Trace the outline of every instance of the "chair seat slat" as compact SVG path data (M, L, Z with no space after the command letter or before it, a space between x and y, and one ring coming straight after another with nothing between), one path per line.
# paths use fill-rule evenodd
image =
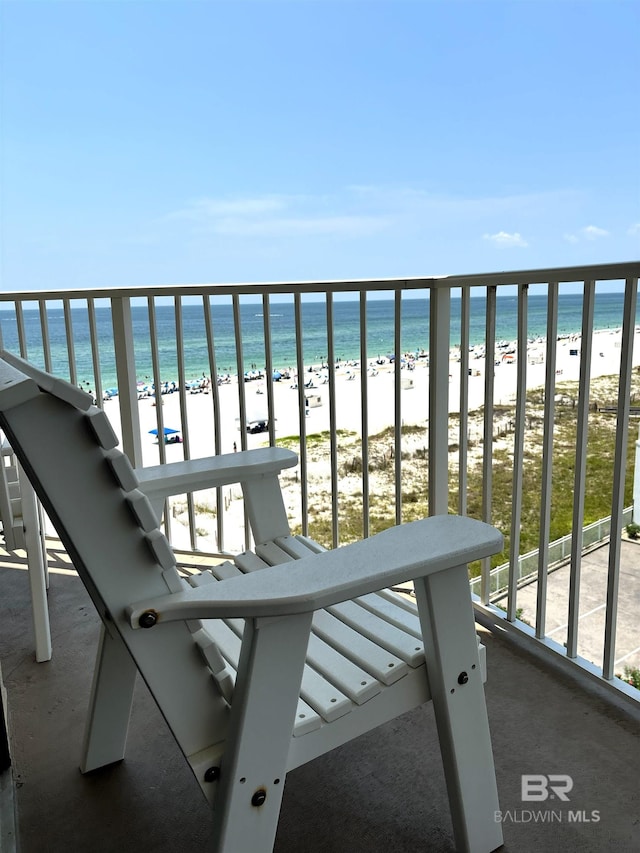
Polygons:
M319 552L311 547L312 540L304 539L294 536L287 537L278 537L275 541L276 545L283 551L295 559L300 559L311 556Z
M300 697L297 705L293 735L295 737L301 737L309 733L318 729L322 726L322 718Z
M350 667L349 662L340 660L338 655L330 648L325 655L319 640L315 645L316 654L315 659L320 665L319 670L305 665L301 687L301 698L328 723L350 712L354 700L360 704L380 689L367 674ZM203 625L233 669L237 671L240 656L241 642L244 624L239 618L227 620L206 620ZM191 579L192 586L200 586L206 583L216 583L215 577L207 572ZM328 680L324 675L329 668L326 658L330 656L337 673L337 678ZM222 565L226 576L237 574L239 570L228 563ZM219 570L221 566L215 566L214 570ZM367 684L361 684L366 678ZM348 686L348 693L343 689Z
M310 637L307 653L307 660L312 666L333 683L353 701L360 705L379 693L381 689L380 683L366 671L347 659L323 640L312 633Z
M407 664L399 658L388 651L382 648L326 611L319 611L314 614L312 625L314 632L320 636L342 654L360 666L384 684L389 686L407 673Z
M349 601L327 608L330 613L373 642L382 646L414 668L424 663L424 647L422 641L367 609L361 606L355 601Z
M417 618L418 614L417 604L407 598L400 595L389 589L384 589L375 594L390 601L398 607L409 613L414 614Z
M255 553L250 551L245 551L234 558L237 569L244 573L259 570L267 567L272 564L263 560Z
M281 547L274 541L270 541L256 546L255 550L257 555L269 565L279 565L283 563L290 562L297 559Z
M379 593L373 593L357 598L358 603L367 609L401 629L421 640L422 636L419 618L417 612L417 607L413 606L415 613L406 609L404 600L397 594L391 591L384 590Z

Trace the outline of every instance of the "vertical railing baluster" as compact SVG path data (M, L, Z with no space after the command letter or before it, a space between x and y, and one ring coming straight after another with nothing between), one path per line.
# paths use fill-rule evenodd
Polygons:
M621 532L623 525L624 496L629 424L631 381L633 366L633 352L637 298L638 279L627 279L625 285L624 307L622 333L620 375L618 394L613 490L608 568L603 665L603 678L611 680L614 676L619 582L620 575Z
M87 307L93 372L96 403L100 407L104 407L104 394L101 371L99 339L97 329L97 324L95 310L95 300L92 296L87 299Z
M217 360L215 350L215 342L211 303L208 295L203 295L203 305L209 369L211 384L210 390L212 397L212 410L214 430L214 451L217 456L222 453L220 406L220 400L217 367Z
M574 484L574 498L568 611L567 654L568 658L575 658L577 654L579 615L580 579L582 552L582 531L584 524L584 510L585 496L589 398L595 292L595 281L591 280L584 283L579 391L577 417L576 458Z
M332 530L332 547L337 548L339 544L339 487L337 441L336 381L335 372L334 318L333 305L333 293L329 290L326 295L327 350L329 401L330 460L331 480Z
M164 432L164 414L161 391L161 373L159 355L157 327L157 320L155 304L155 300L153 296L148 296L147 302L153 381L156 406L156 425L158 432L159 462L162 464L166 463L166 447L163 440ZM167 513L165 513L165 520L167 520Z
M497 290L496 286L487 286L486 309L484 407L483 440L482 514L482 520L491 524L492 512L493 468L493 424L494 402L495 372L495 341ZM491 558L486 558L482 560L481 577L481 600L483 604L488 604L490 600L490 580Z
M512 512L510 538L510 558L508 588L507 619L512 622L516 619L517 594L519 575L520 533L522 506L525 422L527 387L527 329L528 285L524 284L518 286L517 355L517 381L512 492Z
M232 296L233 316L236 357L236 367L238 386L240 442L241 450L247 450L247 418L244 375L244 357L242 339L240 300L239 293L235 291ZM247 511L245 506L244 513L245 547L248 550L251 546L251 533Z
M51 354L51 349L49 331L47 307L47 301L43 299L39 299L39 308L40 322L44 363L44 370L50 373L53 373Z
M270 308L270 302L269 295L266 291L262 296L263 312L263 330L265 353L265 381L267 396L267 408L268 420L269 442L270 446L275 446L276 442L275 431L275 398L273 382L273 373L274 369L272 353L272 342Z
M16 323L20 354L23 359L28 360L28 351L26 334L25 329L24 313L22 301L16 301L15 305Z
M153 381L154 387L154 397L156 405L156 424L158 439L159 464L166 464L166 448L164 438L164 414L161 390L161 374L159 360L156 309L154 296L148 296L147 301ZM167 498L164 503L163 521L166 535L171 539L171 515L169 510L170 504Z
M402 430L403 426L402 415L402 387L401 362L402 356L401 347L402 319L402 291L398 287L394 292L394 422L394 483L396 508L395 509L395 523L399 525L402 521L402 507L403 503L402 488Z
M541 639L545 636L546 626L546 605L550 534L555 410L555 386L557 346L558 294L558 283L551 282L548 289L547 306L546 351L544 401L542 456L540 527L535 628L536 637Z
M63 301L63 306L65 326L66 342L68 356L69 380L73 385L78 385L77 371L75 353L75 345L73 329L73 323L71 311L71 300L66 298Z
M468 469L468 432L469 380L470 316L470 287L463 287L461 295L460 364L459 415L459 454L458 513L463 516L467 514Z
M182 444L183 458L188 461L191 457L186 390L186 369L184 349L184 331L182 301L180 296L176 294L174 302L176 335L177 363L179 390L179 397L182 437ZM196 523L193 493L187 494L187 510L191 548L196 551L197 545ZM159 436L159 440L163 441L165 436Z
M232 300L234 331L236 358L236 367L238 386L239 420L240 436L240 446L242 450L247 450L247 420L246 401L244 383L244 356L243 352L241 318L240 301L238 293L233 293Z
M430 516L448 513L449 484L448 475L449 372L450 342L450 289L443 287L434 287L430 293L429 350L429 442L428 447L429 467L428 490L428 511Z
M296 290L294 297L295 334L297 377L297 389L299 412L299 453L302 531L303 535L308 535L309 527L308 510L309 512L307 477L308 473L306 439L306 416L305 383L303 344L301 294Z
M367 358L367 291L362 289L359 293L360 348L360 382L361 404L361 448L362 470L362 524L363 538L368 538L370 534L370 489L369 466L369 430Z
M203 305L209 367L211 382L210 388L212 399L214 434L214 447L216 456L222 453L221 431L220 402L215 345L214 330L210 297L203 294ZM224 501L222 487L217 487L216 492L216 533L218 550L222 552L225 548L224 537Z
M122 435L122 448L134 467L141 467L143 463L137 390L137 383L131 305L129 296L111 297L111 307L119 403Z

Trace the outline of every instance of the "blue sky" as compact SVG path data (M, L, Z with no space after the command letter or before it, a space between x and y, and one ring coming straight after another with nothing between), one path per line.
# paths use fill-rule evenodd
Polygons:
M394 0L182 2L129 2L0 0L0 271L3 291L188 283L390 277L464 273L631 260L640 257L640 4L633 2Z

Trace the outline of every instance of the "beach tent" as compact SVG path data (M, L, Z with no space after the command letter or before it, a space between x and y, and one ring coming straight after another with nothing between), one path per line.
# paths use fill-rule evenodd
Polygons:
M167 427L163 428L164 444L171 443L182 443L182 440L179 435L179 430ZM158 436L158 430L159 429L155 428L151 430L148 432L153 435Z
M164 427L163 433L165 437L174 434L179 433L179 430L167 427ZM149 433L156 436L158 435L158 430L159 429L155 428L151 430L150 429Z

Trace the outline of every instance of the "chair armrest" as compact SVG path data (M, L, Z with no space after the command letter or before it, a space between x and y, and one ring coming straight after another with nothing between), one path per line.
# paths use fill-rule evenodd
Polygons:
M360 542L260 571L218 582L213 587L206 585L134 604L127 608L126 616L132 627L148 627L161 622L190 619L282 616L312 612L340 602L404 582L449 569L489 556L501 550L503 539L499 531L485 523L464 517L444 515L437 516L391 528Z
M297 465L297 455L293 452L279 447L268 447L209 457L134 469L140 483L139 487L153 503L172 495L218 487L278 473L282 470Z

